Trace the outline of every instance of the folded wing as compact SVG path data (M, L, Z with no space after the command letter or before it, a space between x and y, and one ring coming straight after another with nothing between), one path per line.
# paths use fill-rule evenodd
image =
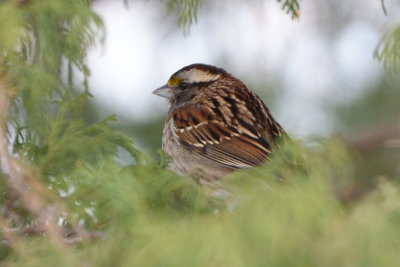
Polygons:
M174 111L169 116L173 118L176 128L176 133L185 146L202 156L232 169L245 168L262 164L269 156L271 152L271 142L274 138L265 134L268 132L267 125L254 127L248 123L240 125L240 121L231 122L227 124L225 119L212 109L201 105L194 104L190 104Z

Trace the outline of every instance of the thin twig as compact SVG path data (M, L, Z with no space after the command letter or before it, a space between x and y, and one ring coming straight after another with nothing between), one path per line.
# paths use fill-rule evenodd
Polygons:
M382 9L385 15L387 15L387 11L385 5L384 0L381 0L381 3Z

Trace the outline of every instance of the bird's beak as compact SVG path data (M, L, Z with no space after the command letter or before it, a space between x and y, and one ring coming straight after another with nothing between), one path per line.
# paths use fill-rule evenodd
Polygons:
M167 98L172 97L173 93L172 94L172 90L169 86L168 88L168 85L165 85L153 91L152 93L159 96L165 97Z

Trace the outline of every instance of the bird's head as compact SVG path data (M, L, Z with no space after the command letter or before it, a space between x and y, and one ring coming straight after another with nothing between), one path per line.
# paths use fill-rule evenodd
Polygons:
M202 64L192 64L181 69L173 74L168 81L167 84L153 91L153 94L168 98L169 101L172 106L179 106L185 103L191 99L196 95L196 91L202 88L206 88L210 84L228 74L224 69L218 68L214 66Z

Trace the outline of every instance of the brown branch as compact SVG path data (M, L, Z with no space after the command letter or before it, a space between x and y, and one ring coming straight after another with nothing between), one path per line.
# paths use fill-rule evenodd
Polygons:
M396 149L400 148L400 125L395 122L391 122L384 124L375 126L374 129L370 129L361 133L360 132L356 133L344 138L345 142L351 147L362 153L366 153L380 149L384 148L389 149Z

